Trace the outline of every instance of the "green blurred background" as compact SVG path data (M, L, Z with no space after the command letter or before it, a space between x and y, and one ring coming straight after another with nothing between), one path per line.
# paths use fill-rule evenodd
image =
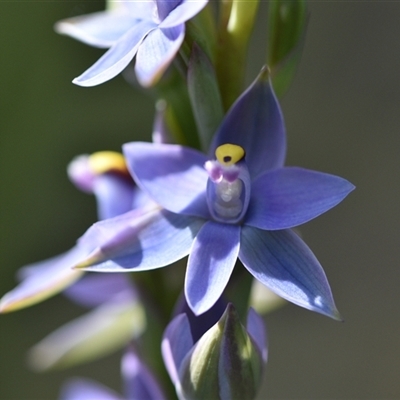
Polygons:
M324 171L346 177L358 187L340 206L302 227L303 237L324 266L345 323L339 323L291 305L267 316L270 347L270 358L260 399L400 399L400 317L399 175L400 79L400 2L309 2L310 18L302 62L292 87L282 101L289 138L288 164ZM96 218L93 198L77 191L66 177L66 165L75 155L106 149L119 150L122 143L140 138L150 140L154 105L146 94L127 85L121 76L96 88L79 88L70 81L92 64L103 52L54 34L52 24L59 19L103 9L104 3L88 1L10 2L0 1L0 101L1 265L0 294L15 286L14 275L19 266L57 254L71 247L76 239ZM26 352L36 342L60 325L84 312L60 296L48 301L18 312L0 316L0 399L56 399L62 381L69 376L88 376L119 390L119 354L67 371L35 374L26 367ZM262 3L252 48L249 80L255 76L265 57L265 39L266 3Z

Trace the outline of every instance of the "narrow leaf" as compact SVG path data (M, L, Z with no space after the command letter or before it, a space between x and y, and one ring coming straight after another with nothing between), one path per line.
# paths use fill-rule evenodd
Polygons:
M189 63L188 72L188 89L194 115L200 137L201 144L204 151L208 150L211 140L219 125L223 117L223 109L222 102L214 69L210 61L206 55L196 43L194 43Z
M277 0L269 3L269 19L268 24L269 28L268 37L268 50L267 63L271 70L275 89L278 95L282 95L289 85L295 73L298 64L300 60L302 45L306 27L307 13L306 0Z

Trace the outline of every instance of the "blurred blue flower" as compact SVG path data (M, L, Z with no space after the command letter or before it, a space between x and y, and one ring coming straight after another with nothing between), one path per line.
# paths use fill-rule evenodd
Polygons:
M161 389L156 379L148 368L132 349L128 348L122 359L121 366L121 370L124 387L124 396L121 396L110 389L96 382L86 379L78 378L70 379L63 387L60 394L60 400L153 400L163 400L166 398Z
M208 156L193 149L177 145L142 143L135 142L124 145L124 152L129 168L137 183L160 207L137 218L133 212L95 224L81 239L83 245L94 248L92 254L78 264L78 268L103 272L142 271L166 266L189 254L185 283L185 294L189 305L197 315L209 310L224 291L238 257L253 276L283 298L306 308L335 318L339 317L324 271L314 255L302 240L290 229L313 219L336 205L355 187L346 180L336 176L295 167L284 167L286 144L284 124L280 108L264 70L258 78L233 106L226 116L214 138Z
M81 155L74 158L68 166L67 171L71 182L82 191L94 195L97 202L97 213L100 220L114 217L136 208L135 215L138 217L157 205L142 191L135 185L127 169L125 160L122 154L110 151L102 151L88 155ZM26 266L20 269L17 274L20 284L1 298L0 305L0 312L11 312L32 305L58 293L76 282L82 275L82 271L73 270L72 266L91 252L79 243L68 251L55 257ZM153 127L153 142L158 143L166 143L171 139L165 121L165 107L162 103L157 107ZM96 290L89 290L84 282L82 293L86 293L86 302L95 301L99 294ZM100 299L104 297L110 290L111 295L115 293L112 282L117 282L121 279L109 279L109 286L104 285L101 290Z
M126 212L134 208L140 207L151 202L147 196L136 187L126 168L125 161L121 154L112 152L100 152L90 155L83 155L75 158L68 167L68 174L71 180L79 189L96 196L99 220L113 217ZM21 282L18 286L3 296L0 303L0 312L9 312L37 303L61 291L76 281L83 274L79 271L72 270L72 266L89 252L85 247L77 245L65 253L49 259L26 266L18 271L18 277Z
M72 82L81 86L94 86L105 82L111 79L121 72L132 60L136 55L136 75L140 84L147 87L156 83L173 59L183 42L185 33L185 22L193 17L207 4L207 0L134 0L132 1L109 1L109 6L105 11L63 20L57 23L55 28L58 33L68 35L92 46L109 49L96 63Z

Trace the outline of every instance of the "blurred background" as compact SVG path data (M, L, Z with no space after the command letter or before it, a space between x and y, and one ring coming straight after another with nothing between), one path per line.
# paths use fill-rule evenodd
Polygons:
M303 237L323 265L330 281L337 305L345 319L345 323L339 323L290 304L266 317L269 332L270 356L260 399L400 399L400 300L399 191L400 107L400 2L357 2L309 2L310 18L302 61L293 85L282 100L288 135L289 147L287 163L344 176L358 187L342 204L301 228ZM92 64L103 52L54 33L52 27L55 20L103 9L105 3L92 1L12 2L0 1L0 157L1 217L0 295L15 287L15 272L22 265L46 258L69 249L90 224L96 220L94 199L77 191L67 179L66 166L75 155L104 149L119 150L122 143L137 139L150 140L154 104L146 94L126 84L122 75L98 87L81 89L70 81ZM87 376L119 390L119 354L70 370L36 374L26 366L26 352L35 343L62 324L83 313L81 309L58 296L31 308L0 316L0 399L56 399L62 382L69 376ZM262 2L251 51L248 79L253 79L264 62L266 47L264 33L267 3Z

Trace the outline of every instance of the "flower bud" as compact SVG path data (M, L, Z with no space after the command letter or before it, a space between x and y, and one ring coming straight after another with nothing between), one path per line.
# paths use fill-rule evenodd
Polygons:
M219 322L204 334L183 360L179 369L180 391L183 399L251 399L255 398L261 379L263 367L263 361L267 361L265 355L265 334L259 318L255 312L250 310L247 329L242 325L238 315L232 304L229 304ZM250 332L254 333L263 339L254 338ZM257 325L257 329L248 325L250 324Z

